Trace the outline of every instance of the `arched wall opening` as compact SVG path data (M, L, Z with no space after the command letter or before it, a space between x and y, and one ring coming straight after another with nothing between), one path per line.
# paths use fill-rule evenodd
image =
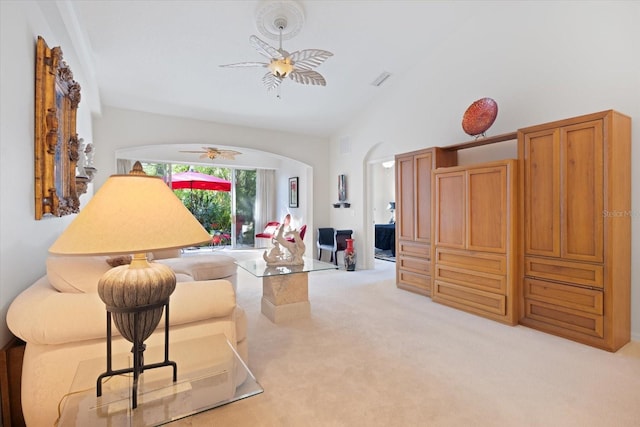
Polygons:
M273 170L275 174L274 183L275 187L273 205L273 216L272 221L282 221L287 214L291 215L293 227L299 228L303 225L307 224L307 230L314 230L313 205L313 167L303 162L270 152L244 147L215 145L218 150L231 150L239 152L233 159L220 157L211 159L206 155L208 147L204 147L200 144L177 144L165 144L145 145L123 148L115 151L115 160L116 164L121 160L139 161L147 163L160 163L211 166L234 169L258 169ZM298 204L296 208L289 205L289 180L293 177L298 177ZM305 256L312 257L314 250L313 233L307 233L303 239L306 247Z

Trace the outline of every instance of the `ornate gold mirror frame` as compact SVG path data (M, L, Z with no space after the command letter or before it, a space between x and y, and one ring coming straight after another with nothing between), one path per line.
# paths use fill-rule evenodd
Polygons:
M73 78L72 72L62 57L62 51L60 47L49 48L43 38L39 36L36 47L35 92L35 219L39 220L46 216L61 216L79 212L80 203L76 188L76 167L79 156L79 142L76 130L76 113L80 98L80 86Z

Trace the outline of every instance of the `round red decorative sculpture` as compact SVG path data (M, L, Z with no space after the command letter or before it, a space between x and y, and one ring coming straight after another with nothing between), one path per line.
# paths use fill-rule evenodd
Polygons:
M477 137L484 136L485 132L491 127L497 117L498 109L497 103L491 98L483 98L476 101L470 105L463 115L462 126L463 130L469 135Z

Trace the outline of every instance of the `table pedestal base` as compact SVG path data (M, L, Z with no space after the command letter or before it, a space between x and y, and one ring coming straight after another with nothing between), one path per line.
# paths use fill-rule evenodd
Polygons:
M274 323L279 323L291 320L310 317L310 301L287 304L278 306L274 305L264 297L262 299L262 313Z
M294 274L270 276L263 277L263 284L262 313L274 323L278 323L291 320L310 317L310 304L308 298L308 272Z

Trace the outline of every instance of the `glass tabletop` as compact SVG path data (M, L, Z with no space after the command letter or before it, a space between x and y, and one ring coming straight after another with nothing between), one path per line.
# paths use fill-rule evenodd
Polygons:
M97 358L81 362L68 395L65 400L58 426L157 426L235 401L261 393L263 389L224 335L220 334L183 342L188 345L170 347L171 358L178 362L178 381L172 382L172 369L168 367L146 370L141 374L138 386L138 407L131 410L132 378L131 374L113 376L103 382L103 396L96 397L96 377L105 370L105 358ZM114 369L130 366L132 362L131 353L113 355ZM190 341L202 348L207 348L211 351L194 352ZM155 354L156 347L149 347L145 352L145 358Z
M286 266L267 266L266 262L261 258L252 260L240 261L236 261L236 264L243 269L257 277L275 276L326 270L338 269L337 265L320 261L310 258L304 257L304 265Z

